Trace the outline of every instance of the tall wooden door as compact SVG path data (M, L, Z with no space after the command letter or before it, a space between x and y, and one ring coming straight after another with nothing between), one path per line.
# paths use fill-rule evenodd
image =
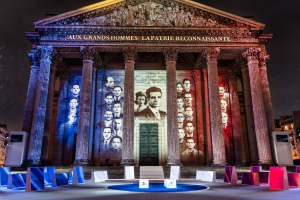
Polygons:
M139 162L140 166L157 166L159 165L158 148L158 124L140 124L140 160Z

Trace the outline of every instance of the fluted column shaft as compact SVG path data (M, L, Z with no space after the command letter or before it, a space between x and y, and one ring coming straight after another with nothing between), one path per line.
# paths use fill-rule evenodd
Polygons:
M269 137L273 161L275 161L276 160L275 155L272 139L272 132L275 131L275 126L273 110L272 105L270 90L268 81L267 72L267 62L269 59L269 55L261 54L260 56L259 71L261 83L262 94L264 103L266 118L267 122L268 130Z
M230 97L231 105L231 111L232 127L234 144L235 160L235 164L238 165L245 165L245 154L243 136L241 118L239 100L237 86L237 79L234 77L229 77L228 81L229 83L229 88L231 99Z
M224 139L224 135L222 125L222 121L221 116L222 118L220 103L219 86L218 75L217 60L220 49L218 48L208 48L205 53L206 53L207 66L208 70L208 84L209 98L210 116L211 122L210 120L211 126L212 141L213 157L213 165L226 165L225 146Z
M123 127L122 156L121 166L126 166L135 165L134 160L134 68L137 52L135 48L126 48L123 52L124 62L125 62L124 95L123 118L123 123L124 125Z
M48 90L47 103L46 110L45 123L43 139L42 146L41 159L42 163L47 164L48 160L49 145L50 139L51 126L53 110L53 101L54 97L55 83L57 66L57 62L53 62L50 68L50 73Z
M176 65L177 53L178 53L177 49L169 48L164 50L164 54L166 63L167 87L167 127L168 149L168 155L167 166L175 166L182 165L180 162L179 135L178 134L178 118L177 101L176 78Z
M210 121L209 108L208 84L207 75L207 69L203 69L204 85L205 103L205 108L206 126L207 144L207 165L211 165L213 162L212 144L211 137Z
M78 121L78 126L76 146L75 160L74 163L76 165L89 165L88 159L90 128L91 107L92 99L93 77L93 62L95 50L92 48L87 47L85 48L80 48L83 55L83 62L82 79L81 88L80 103Z
M57 112L55 127L54 139L53 146L53 157L51 163L51 164L55 166L59 166L62 165L63 145L64 129L64 125L63 123L65 119L65 115L62 115L63 111L67 109L67 103L66 101L62 103L62 100L67 97L67 91L69 70L65 70L64 71L60 71L60 83L58 99Z
M268 164L266 165L272 164L272 159L269 139L268 130L265 112L264 104L262 94L260 77L259 72L259 68L258 63L259 65L258 56L259 58L260 49L254 48L250 48L242 55L248 60L248 64L250 81L251 93L253 108L254 119L256 135L257 144L258 148L259 164Z
M33 116L29 145L27 161L26 165L40 165L41 154L45 120L48 91L49 80L50 68L53 50L52 46L39 46L38 48L41 52L40 68L37 86L35 100Z
M243 90L245 106L246 118L247 129L249 145L251 165L257 165L258 163L258 152L256 140L256 135L255 130L254 119L252 102L251 95L250 83L249 72L247 66L243 66L241 72L242 70L242 78Z
M93 154L94 142L95 124L95 115L96 111L95 107L96 93L96 89L97 83L96 85L97 73L97 68L94 67L93 70L93 80L92 97L92 105L91 120L90 131L89 148L89 152L88 159L91 166L93 163Z
M31 52L33 53L28 53L28 57L30 58L31 66L31 70L28 88L26 99L25 109L24 114L23 122L22 131L26 131L27 133L31 133L31 128L33 115L35 98L37 85L39 73L40 57L36 51L35 49Z
M204 154L205 150L204 149L204 138L203 123L202 98L201 78L201 71L197 70L194 70L194 77L196 92L195 97L196 95L196 104L197 116L197 120L198 146L200 151ZM199 159L199 163L200 165L204 165L205 163L205 159L204 161L203 156L200 156Z

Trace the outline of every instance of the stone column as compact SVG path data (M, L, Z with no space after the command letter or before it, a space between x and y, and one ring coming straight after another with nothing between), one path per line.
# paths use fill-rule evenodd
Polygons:
M36 49L32 49L32 52L27 54L30 59L31 66L31 70L28 88L26 99L25 109L24 114L23 122L22 131L26 131L27 133L31 133L31 129L33 114L35 98L37 85L39 73L40 57Z
M204 70L203 68L204 85L205 103L205 110L206 126L207 144L207 165L210 166L213 162L212 146L211 135L210 123L209 108L209 96L208 91L207 74L207 68L205 68Z
M224 139L224 135L222 125L220 100L219 89L218 72L217 63L218 55L220 51L220 48L207 48L205 51L207 63L208 73L208 84L209 98L210 116L211 122L210 120L211 126L212 139L213 159L213 164L211 165L218 166L222 166L226 165L225 146Z
M242 73L242 77L243 91L245 107L246 116L246 120L248 137L250 154L250 158L251 162L250 165L257 165L258 163L258 152L257 148L256 137L254 121L253 109L251 96L250 81L248 67L243 62L242 65L242 70L241 68Z
M231 99L230 97L231 109L232 128L233 134L234 147L235 159L235 164L239 166L245 166L245 154L243 136L241 119L240 108L238 93L237 86L237 79L236 77L231 75L228 79L229 84L229 88Z
M195 84L196 92L195 96L196 108L196 112L197 118L196 116L197 121L198 145L199 150L204 154L205 153L204 146L204 139L203 122L202 97L201 78L201 72L198 70L194 70L193 73ZM199 159L199 163L200 165L204 165L205 163L204 156L200 156Z
M167 127L168 149L168 155L167 166L181 166L180 159L179 141L178 130L178 118L177 101L176 78L176 62L178 51L177 49L171 48L168 48L164 49L164 54L166 63L167 85Z
M61 166L62 164L63 146L64 130L64 126L65 116L63 112L67 109L67 101L63 101L63 99L67 97L67 91L69 75L69 70L64 69L66 70L63 70L59 71L60 77L60 83L58 100L57 109L57 114L56 118L55 129L53 147L53 156L51 164L55 166Z
M42 144L41 161L43 165L47 165L48 163L48 155L50 138L51 126L53 110L53 101L54 97L55 83L57 66L59 62L59 61L57 56L55 60L53 60L50 70L49 84L48 89L47 102L46 111L45 122L43 140Z
M275 127L274 116L272 106L270 90L268 81L267 72L267 63L269 59L269 55L267 55L264 53L263 52L260 56L259 63L259 71L261 83L262 93L264 104L266 117L268 129L269 139L271 148L272 156L273 161L276 161L274 148L272 140L272 132L275 131Z
M96 102L96 95L97 81L96 83L97 75L97 69L95 66L93 69L93 80L92 97L92 104L91 121L90 130L89 147L89 153L88 157L89 163L91 166L93 163L93 156L94 142L95 124L95 116L96 110L95 106Z
M264 165L269 165L273 163L272 160L270 145L268 131L267 123L263 99L261 87L261 84L259 72L259 62L258 58L261 50L258 48L249 48L242 54L248 61L249 74L250 80L251 94L253 107L254 121L255 125L256 137L258 149L259 163L257 164Z
M48 91L49 80L50 68L53 51L52 46L38 46L38 48L41 52L40 68L37 85L35 100L33 116L32 122L28 153L27 161L25 165L40 165L41 154L44 129L44 125L46 112L46 108Z
M134 158L134 71L135 61L137 53L136 48L132 47L133 48L127 48L123 49L123 56L125 64L125 68L124 89L124 93L123 116L123 122L124 126L123 127L122 156L121 164L119 165L126 166L133 166L135 165Z
M93 77L93 62L95 50L94 48L85 47L81 47L81 51L83 55L83 62L82 79L81 88L80 103L78 121L78 129L76 145L76 149L74 165L89 165L88 157L89 145L90 127L91 109L92 99Z

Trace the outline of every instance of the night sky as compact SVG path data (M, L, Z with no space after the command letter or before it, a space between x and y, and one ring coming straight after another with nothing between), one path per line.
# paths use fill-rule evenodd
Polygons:
M254 20L266 24L265 33L269 33L274 34L273 38L267 45L267 52L271 55L268 67L268 75L275 119L283 115L290 115L293 111L300 110L300 89L299 85L300 69L300 35L300 11L300 0L254 0L250 1L232 0L198 0L197 2L240 16L254 16ZM24 31L34 31L33 22L44 18L45 14L59 14L99 2L96 0L30 0L23 1L17 0L1 0L0 13L0 119L0 123L4 123L8 124L8 130L21 130L25 103L23 96L26 96L30 72L30 64L26 53L30 52L31 44L25 36Z

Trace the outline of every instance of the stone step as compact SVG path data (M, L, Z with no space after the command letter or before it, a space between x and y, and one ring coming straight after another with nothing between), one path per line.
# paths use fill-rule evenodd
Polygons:
M164 174L163 167L161 166L141 166L140 169L140 179L164 179Z

